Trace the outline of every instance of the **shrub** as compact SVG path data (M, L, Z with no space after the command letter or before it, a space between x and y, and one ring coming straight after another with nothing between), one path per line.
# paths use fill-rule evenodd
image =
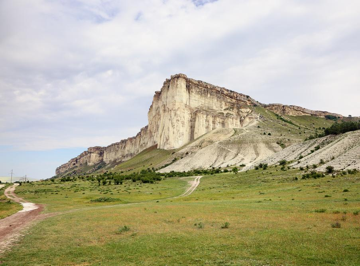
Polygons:
M353 215L358 215L359 213L359 211L355 211L354 210Z
M235 166L232 170L233 173L236 174L238 173L238 168L236 167Z
M334 167L332 166L327 166L326 169L326 173L328 173L329 174L334 172Z
M230 225L230 223L229 222L225 222L221 227L223 229L228 229Z
M359 171L356 169L351 169L353 170L349 169L347 170L348 174L355 174Z
M316 209L315 212L318 213L325 213L326 211L326 209Z
M194 226L195 226L199 229L203 229L204 228L204 224L201 222L199 223L195 223Z
M279 160L279 165L285 166L287 163L287 161L285 160L281 160L280 162Z
M360 129L360 122L344 122L340 123L336 123L331 126L330 127L325 129L325 132L324 130L325 135L335 134L336 135L343 133L349 132L350 131L354 131Z
M129 227L125 225L125 226L119 228L117 232L119 234L129 231L130 231L130 227Z
M341 228L341 224L338 222L331 224L331 227L334 228Z
M348 189L344 189L343 192L349 192L349 190Z
M101 198L93 199L92 198L91 202L112 202L119 201L119 199L108 197L99 197Z
M316 171L311 171L311 173L304 174L302 175L302 179L307 179L311 178L315 179L320 178L325 176L321 173L317 173Z

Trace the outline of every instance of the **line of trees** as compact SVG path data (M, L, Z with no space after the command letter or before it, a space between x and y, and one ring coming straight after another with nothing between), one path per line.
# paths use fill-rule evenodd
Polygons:
M325 129L324 134L327 135L335 134L336 135L352 131L359 130L360 128L360 122L343 122L341 123L335 123L331 126L330 127Z
M341 134L352 131L360 130L360 121L358 122L348 121L344 121L340 123L335 123L329 127L324 129L324 132L322 133L309 136L306 140L308 140L326 136L329 135L336 135Z

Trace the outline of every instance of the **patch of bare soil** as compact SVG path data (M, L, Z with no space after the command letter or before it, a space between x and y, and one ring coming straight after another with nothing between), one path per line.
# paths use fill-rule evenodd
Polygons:
M41 220L55 214L41 214L43 207L42 205L32 203L28 202L21 198L16 195L14 191L15 191L16 185L13 185L5 190L5 195L10 199L23 205L23 210L20 211L10 216L0 220L0 254L4 252L10 248L24 233L29 227L37 221Z

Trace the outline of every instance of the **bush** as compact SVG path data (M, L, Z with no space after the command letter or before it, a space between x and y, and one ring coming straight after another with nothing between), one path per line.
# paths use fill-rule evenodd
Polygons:
M233 173L236 174L238 173L238 168L236 167L235 166L232 170Z
M130 231L130 228L129 227L125 225L125 226L119 228L117 232L119 234L129 231Z
M336 135L352 131L359 130L360 128L360 122L343 122L341 123L335 123L331 126L330 127L325 129L324 134L327 135L333 134Z
M223 229L228 229L230 225L230 223L229 222L225 222L221 227Z
M318 213L325 213L326 211L326 209L316 209L315 212Z
M318 173L315 171L311 171L311 173L304 174L302 175L302 179L308 179L312 178L315 179L319 178L324 177L324 174L320 173Z
M328 173L329 174L334 172L334 167L332 166L327 166L326 169L326 173Z
M349 169L347 170L348 174L355 174L359 171L356 169L351 169L353 170Z
M281 160L280 162L279 160L279 165L285 166L287 163L287 161L285 160Z
M195 226L199 229L203 229L204 228L204 224L201 222L199 223L195 223L194 226Z
M341 228L341 224L338 222L331 224L331 227L334 228Z
M101 198L93 199L92 198L91 202L113 202L121 200L119 199L108 197L99 197Z

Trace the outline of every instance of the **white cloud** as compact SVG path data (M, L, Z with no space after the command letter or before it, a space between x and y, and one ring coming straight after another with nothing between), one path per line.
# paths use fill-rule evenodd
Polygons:
M327 1L273 0L269 1L207 0L192 0L84 1L11 0L0 3L0 145L11 145L19 149L40 150L97 145L104 145L135 134L138 129L146 124L146 116L154 91L160 89L163 81L171 75L180 72L189 76L245 93L263 102L279 102L332 111L344 114L360 115L358 106L360 78L358 74L360 70L360 3L356 1Z

